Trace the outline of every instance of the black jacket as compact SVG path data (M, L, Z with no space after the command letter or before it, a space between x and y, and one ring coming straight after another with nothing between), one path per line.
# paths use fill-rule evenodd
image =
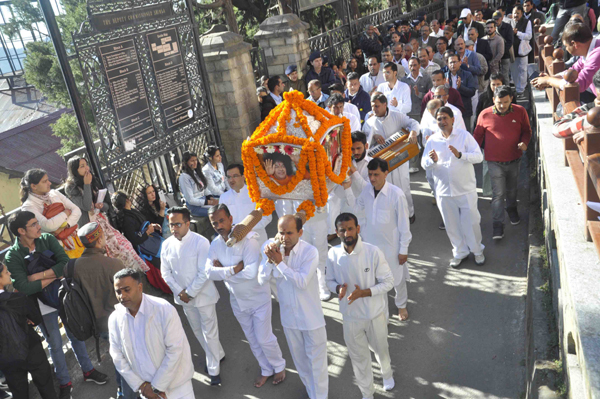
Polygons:
M584 4L586 4L587 0L558 0L557 3L560 7L561 9L565 9L572 8L580 6Z
M485 76L485 80L489 79L490 74L491 76L491 71L489 67L489 63L492 59L493 58L493 54L491 50L491 48L487 40L479 38L477 42L476 51L478 53L484 56L488 65L488 71Z
M262 98L262 103L260 104L261 114L261 121L264 121L269 114L271 110L275 108L277 105L274 100L270 94L268 94Z
M513 29L509 23L502 22L498 29L498 33L504 38L505 42L505 51L502 59L510 58L510 49L513 45L514 39L514 33Z
M483 25L478 22L474 20L473 20L470 27L468 28L476 28L478 32L478 37L481 38L485 36L485 30ZM465 32L466 26L465 22L459 26L457 30L456 37L462 36L465 41L468 39L468 31L466 31Z
M140 231L142 226L146 220L142 213L137 210L133 209L130 210L124 209L122 214L121 229L125 237L132 243L133 246L137 251L137 247L148 239L148 234L138 234Z
M364 31L360 37L359 42L359 46L362 50L366 57L374 55L380 56L382 48L383 40L380 36L375 36L374 38L370 38Z
M32 326L28 325L27 320L31 320L36 326L44 322L36 300L32 297L26 295L22 293L12 292L2 292L0 295L0 302L15 311L17 323L27 329L30 347L33 345L41 343L41 338L35 331ZM4 333L1 330L0 333Z
M351 96L347 88L345 91L345 97L347 101L355 105L358 109L360 114L361 120L361 125L363 125L366 114L371 111L371 103L369 94L360 86L358 92L353 96Z

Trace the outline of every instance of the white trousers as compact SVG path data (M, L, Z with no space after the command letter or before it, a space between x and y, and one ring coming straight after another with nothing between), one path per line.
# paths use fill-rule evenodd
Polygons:
M363 398L370 399L374 397L373 371L370 348L373 350L376 359L380 366L383 379L388 380L392 378L393 374L387 337L388 331L386 316L383 313L371 320L349 321L343 320L343 330L344 338L352 364L353 369L356 382L361 392Z
M484 250L484 246L481 242L482 238L480 224L480 215L478 211L477 204L478 197L476 191L468 194L453 197L447 196L439 196L436 198L438 207L441 213L446 228L446 232L454 249L452 249L454 258L462 259L467 257L471 252L477 255L481 254Z
M328 234L336 234L335 218L341 213L342 203L342 199L335 195L330 195L327 204L327 216L328 230Z
M286 328L284 326L284 331L293 360L299 375L306 388L310 399L327 399L328 395L328 378L327 355L327 338L325 326L311 331Z
M406 197L409 210L409 216L412 217L415 213L414 209L414 205L411 193L410 185L409 162L405 162L404 164L389 173L386 180L390 183L400 188L404 193Z
M232 295L231 298L231 304L233 312L244 332L245 336L249 343L251 349L261 368L261 375L267 377L284 370L286 364L276 338L272 331L271 317L272 315L272 303L270 300L264 304L253 309L241 310L237 301Z
M394 300L395 304L398 309L403 309L407 307L408 294L407 291L407 284L410 280L410 276L408 268L408 261L404 264L399 266L405 268L402 274L401 280L398 284L394 286L395 294ZM388 293L384 293L385 305L385 310L386 318L390 319L389 318L389 302Z
M319 286L320 295L329 295L331 294L326 284L325 275L326 264L327 260L328 248L327 234L328 230L327 222L327 218L323 217L318 220L314 219L316 216L303 226L303 234L302 239L317 248L319 255L319 262L317 270L317 274Z
M201 307L184 306L183 309L186 316L198 341L205 352L207 369L210 376L216 376L220 374L220 361L225 355L223 348L219 340L218 322L215 303Z

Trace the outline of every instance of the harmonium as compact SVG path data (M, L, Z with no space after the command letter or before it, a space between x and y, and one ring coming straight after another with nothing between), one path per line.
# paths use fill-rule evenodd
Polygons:
M403 129L399 132L397 132L391 136L382 144L377 144L369 150L368 155L373 158L381 158L387 162L389 171L392 171L419 154L419 149L417 144L412 144L408 142L409 133L407 129Z

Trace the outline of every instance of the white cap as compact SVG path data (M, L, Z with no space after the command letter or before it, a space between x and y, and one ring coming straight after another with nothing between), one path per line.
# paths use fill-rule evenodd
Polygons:
M468 16L466 15L472 14L470 9L468 8L466 8L461 11L461 13L459 19L465 18Z

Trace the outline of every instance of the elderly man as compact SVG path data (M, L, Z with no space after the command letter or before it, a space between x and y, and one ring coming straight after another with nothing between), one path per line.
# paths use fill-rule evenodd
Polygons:
M454 47L456 54L460 57L461 63L461 69L470 72L473 76L477 76L482 74L482 67L477 56L475 52L467 49L466 46L465 39L460 37L455 40Z
M322 93L322 89L321 82L318 79L312 80L308 83L308 87L309 97L306 99L315 103L322 108L326 108L326 102L329 97L329 95L323 92Z
M369 71L361 76L360 80L360 84L365 91L370 94L377 89L378 86L386 81L383 75L383 71L379 58L376 56L370 56L368 59L368 67Z
M482 24L475 21L472 14L470 9L464 8L461 12L459 19L463 21L463 24L459 25L457 29L457 37L461 37L466 40L468 36L468 30L472 28L478 29L479 37L484 37L484 28Z
M475 255L475 263L482 266L486 260L483 253L484 247L481 241L480 215L477 208L477 190L473 164L482 162L483 157L479 146L470 133L465 130L453 128L454 123L452 110L447 107L442 107L437 110L436 115L440 132L434 134L427 140L422 161L423 168L432 171L435 187L436 201L444 222L446 231L452 245L453 257L449 266L456 269L471 252Z
M309 59L310 68L305 77L305 82L309 85L311 81L316 80L320 81L320 88L325 94L329 94L329 86L337 81L334 73L332 69L327 67L323 66L323 59L319 51L315 51L310 54Z
M490 46L487 40L483 39L483 35L480 38L478 30L474 28L470 28L468 31L468 39L473 42L473 47L472 51L483 56L485 63L481 63L481 57L479 60L482 67L486 69L487 73L483 72L485 76L485 80L489 79L489 62L493 59L493 54Z
M381 84L377 87L377 91L381 92L386 96L390 108L408 115L411 110L411 94L409 86L398 79L397 66L394 62L390 62L384 65L384 70L383 74L386 82Z
M363 32L359 39L359 45L365 55L368 57L379 54L382 49L383 40L377 28L373 24L369 24L366 28L365 32Z
M428 50L425 48L420 48L419 51L418 56L420 64L420 68L422 72L425 72L429 77L435 71L441 69L440 65L430 60ZM410 70L410 64L409 67ZM430 48L432 47L427 47Z
M489 69L488 73L491 74L500 72L500 65L503 55L504 57L505 44L505 40L497 33L495 21L489 19L486 23L486 31L487 35L483 38L489 43L492 54L492 58L489 63Z
M383 144L390 137L397 132L404 128L410 131L409 141L414 144L417 140L419 129L419 123L402 113L388 107L388 102L385 94L374 94L371 99L372 110L374 117L367 119L363 127L363 131L368 135L367 143L371 144L374 139L374 144ZM387 180L392 184L398 187L403 191L407 201L410 219L411 224L415 222L415 214L413 201L410 189L409 162L406 162L387 175Z
M176 308L164 299L144 294L139 272L129 268L120 271L114 275L114 289L119 303L109 318L110 353L116 369L125 381L129 389L148 399L195 399L192 383L194 370L190 347Z
M457 54L453 54L448 57L449 71L446 78L450 86L460 92L464 106L463 119L468 130L471 129L471 117L473 113L472 103L471 98L475 95L478 85L477 81L471 73L461 68L461 60Z
M487 162L492 185L493 240L503 239L504 231L505 208L512 225L520 224L520 219L517 208L517 197L519 162L523 152L527 149L531 136L531 129L527 112L524 107L512 103L513 95L509 86L499 86L494 93L494 106L488 108L481 112L474 133L474 137L481 146L485 141L485 158Z
M306 81L300 78L297 70L297 66L295 64L291 64L286 67L285 73L289 80L285 83L284 90L285 92L295 90L299 91L303 94L305 98L308 96Z
M341 117L347 117L350 121L350 125L351 131L359 131L361 128L360 120L353 113L344 111L345 106L346 102L341 94L335 93L330 96L327 103L328 105L328 110L335 115Z
M327 336L323 311L319 298L319 289L317 279L317 269L319 261L319 253L315 247L300 239L303 234L302 221L291 215L284 215L278 221L278 231L277 242L270 240L263 246L265 255L259 269L258 280L262 285L274 276L277 282L281 322L294 363L310 399L328 399Z
M423 25L421 28L420 33L421 31L421 37L417 40L418 44L418 48L424 48L428 46L433 46L435 43L436 38L430 35L430 27L427 25Z
M450 108L453 112L454 116L454 128L460 129L467 130L464 121L462 117L462 112L455 106L448 102L449 98L449 89L443 84L432 89L434 93L433 99L441 100L442 102L441 106L446 106ZM438 130L437 122L433 113L428 112L424 112L422 117L420 126L422 130L428 128L433 131Z
M421 115L421 102L426 93L428 93L432 87L432 81L429 74L422 72L421 64L417 58L413 57L409 60L409 67L410 73L406 77L402 79L402 82L408 85L410 89L412 107L408 113L409 117L415 120L419 120Z
M513 28L514 38L513 49L515 58L515 62L512 63L510 71L517 91L517 96L522 95L527 84L527 67L529 50L524 54L519 51L521 41L530 41L533 34L533 23L523 16L524 11L522 6L518 5L513 9Z
M453 44L454 32L454 28L452 25L448 25L448 24L444 27L443 38L444 36L447 40L447 46L452 46Z
M448 44L449 43L447 38L445 37L439 37L436 42L436 48L437 52L433 55L433 59L436 60L442 64L441 67L446 66L446 64L444 58L444 53L446 52Z
M435 37L433 38L438 38L443 35L443 31L440 28L440 24L438 20L436 19L435 19L431 21L430 25L431 31L430 36Z

